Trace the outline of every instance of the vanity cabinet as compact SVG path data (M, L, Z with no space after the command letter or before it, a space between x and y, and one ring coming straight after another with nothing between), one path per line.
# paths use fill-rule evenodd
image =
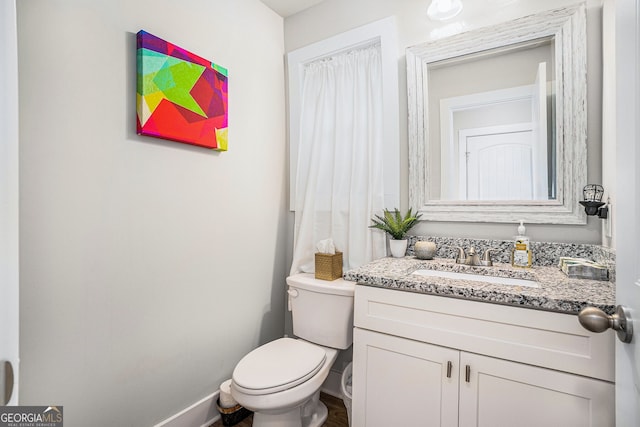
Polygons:
M353 396L353 411L352 418L354 426L442 426L458 426L458 369L459 351L429 344L356 328L354 332ZM449 365L450 377L446 376Z
M592 426L605 427L614 425L613 334L593 334L581 328L575 315L548 312L357 285L355 294L353 389L353 425L357 427L396 426L483 426L487 427L536 426Z

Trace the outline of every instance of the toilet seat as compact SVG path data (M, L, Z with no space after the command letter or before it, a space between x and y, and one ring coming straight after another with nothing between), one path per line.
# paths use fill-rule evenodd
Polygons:
M317 373L323 365L326 359L326 351L321 347L302 340L287 338L282 338L266 344L254 350L248 354L239 362L234 371L232 377L234 385L241 392L252 395L262 395L274 393L294 387L306 381Z

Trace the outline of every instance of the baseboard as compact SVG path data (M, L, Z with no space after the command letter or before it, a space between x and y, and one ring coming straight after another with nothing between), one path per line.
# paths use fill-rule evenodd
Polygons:
M333 396L338 398L342 398L341 388L341 384L342 372L333 370L330 370L329 374L325 380L321 387L321 391L325 393Z
M204 398L165 420L155 425L154 427L208 427L215 422L220 419L220 415L217 409L216 405L219 395L219 391L216 392Z
M219 391L216 392L204 398L167 419L155 425L154 427L208 427L221 418L216 406L219 395ZM321 391L337 398L342 398L341 389L341 384L342 372L331 370L321 388Z

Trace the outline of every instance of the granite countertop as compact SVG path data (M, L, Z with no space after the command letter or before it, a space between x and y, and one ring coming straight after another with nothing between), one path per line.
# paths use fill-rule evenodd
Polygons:
M494 267L474 267L457 264L451 259L438 258L431 260L421 260L411 256L401 258L383 258L344 273L344 279L358 282L358 284L441 296L458 298L573 314L577 314L583 307L592 306L602 309L609 314L613 314L615 310L615 284L607 281L601 281L569 278L555 266L536 266L527 269L515 268L508 264L494 263ZM501 285L483 282L414 275L410 273L420 269L447 271L533 280L539 283L539 288L521 286Z

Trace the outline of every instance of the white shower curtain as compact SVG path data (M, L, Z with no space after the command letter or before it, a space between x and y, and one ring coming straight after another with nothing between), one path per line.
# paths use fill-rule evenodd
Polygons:
M295 201L295 230L293 260L291 272L314 272L314 257L316 242L332 237L338 250L343 252L344 269L349 270L386 254L384 233L368 228L374 213L380 213L384 206L383 165L382 82L380 44L353 50L316 61L305 66L301 106L300 141L298 149Z

